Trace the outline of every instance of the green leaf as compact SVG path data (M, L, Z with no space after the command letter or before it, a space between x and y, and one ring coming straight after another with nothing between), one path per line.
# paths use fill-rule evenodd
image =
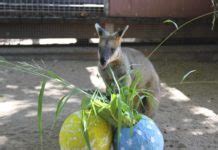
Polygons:
M175 22L172 20L168 19L166 20L162 23L169 24L173 24L178 31L179 28L176 22Z
M66 95L62 97L58 103L56 109L54 122L52 127L53 129L56 125L58 118L64 107L67 102L71 96L72 95Z
M211 30L214 30L216 22L216 20L218 17L217 9L218 7L215 6L218 6L218 1L216 0L211 0L212 5L214 12L212 18L212 23Z
M111 67L109 67L113 80L114 81L117 88L118 89L118 93L120 93L120 87L118 83L118 80L117 80L113 71Z
M121 134L122 120L122 113L121 115L122 111L122 109L121 111L122 107L121 102L120 95L116 96L118 97L117 100L118 115L118 119L117 132L118 133L117 136L117 150L119 145L121 135L119 134Z
M97 98L98 97L97 93L98 95L98 90L96 89L91 98L91 106L93 111L95 115L96 116L97 116L97 112L94 104L93 105L93 100L94 102Z
M55 115L54 124L53 122L52 128L54 128L55 127L59 116L61 112L62 112L65 105L68 101L72 95L76 95L80 92L76 89L74 87L73 89L69 91L69 93L63 96L59 101L56 108Z
M93 149L91 147L91 146L90 142L89 137L87 126L88 126L87 123L87 119L88 121L87 115L85 110L82 110L82 116L81 125L83 133L83 135L89 150Z
M91 103L90 98L85 97L82 99L81 106L82 111L83 110L87 110L91 107Z
M45 89L46 81L47 80L43 80L42 84L41 82L41 87L40 92L38 98L38 114L37 112L38 120L38 127L40 139L41 149L43 149L43 124L42 126L43 122L42 117L42 112L43 98Z
M197 71L198 70L192 70L190 71L184 75L181 81L180 80L181 85L187 77L193 73Z

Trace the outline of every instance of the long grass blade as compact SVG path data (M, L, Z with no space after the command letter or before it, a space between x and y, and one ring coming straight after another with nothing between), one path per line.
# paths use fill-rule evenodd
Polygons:
M9 61L2 57L0 57L0 67L18 71L30 74L47 79L47 80L49 79L54 80L61 84L65 87L69 89L74 89L78 91L80 91L78 92L87 95L85 96L91 97L91 94L87 93L86 91L79 88L74 87L71 83L62 78L58 75L50 70L46 69L43 68L38 65L35 65L35 66L25 62L21 62L13 63Z
M180 82L181 84L185 81L187 77L191 75L193 73L197 71L198 70L192 70L190 71L184 75L181 81Z
M54 122L52 126L52 130L54 128L58 120L60 113L62 112L65 105L71 97L71 96L79 94L79 91L74 88L73 89L69 91L69 93L63 96L59 101L57 105L55 113L55 117Z
M41 149L43 149L43 124L42 126L43 122L42 113L43 100L45 88L46 82L46 80L43 80L42 84L41 82L41 87L40 92L38 98L38 114L37 112L38 120L38 127L40 139Z
M216 4L217 6L218 2L217 0L211 0L212 5L214 12L213 16L212 17L212 23L211 30L214 30L215 26L216 20L218 17L218 13L214 11L218 10L217 9Z
M70 96L71 95L65 95L65 97L64 95L58 103L56 109L54 122L52 126L52 129L55 127L58 120L59 116L63 109L68 100L69 100Z
M82 110L82 116L81 125L83 133L84 138L88 147L88 150L91 150L92 149L91 146L90 142L89 137L87 126L88 126L87 121L88 120L87 115L85 111L86 110Z
M177 23L172 20L168 19L166 20L162 23L173 24L174 25L177 30L178 30L178 26Z
M110 69L111 74L114 82L115 82L115 84L118 90L118 93L120 93L120 87L118 83L118 80L117 80L115 75L111 67L109 67Z
M121 92L120 87L113 71L111 67L110 66L110 71L113 78L113 82L114 81L116 86L118 90L117 100L116 102L116 106L118 113L117 132L118 133L117 136L117 148L118 148L120 140L120 136L122 124L122 119L121 121L122 114L121 116L122 111L121 108L122 110L121 99L121 94L120 96Z

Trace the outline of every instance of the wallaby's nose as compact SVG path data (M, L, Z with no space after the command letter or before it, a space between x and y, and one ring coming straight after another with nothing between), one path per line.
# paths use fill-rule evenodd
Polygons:
M101 59L100 57L100 63L103 67L106 63L106 60L103 56Z

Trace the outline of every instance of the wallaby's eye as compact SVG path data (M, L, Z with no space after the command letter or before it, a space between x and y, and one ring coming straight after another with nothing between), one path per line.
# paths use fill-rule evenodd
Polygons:
M101 52L102 50L101 46L100 48L99 46L98 51Z
M103 30L98 30L98 32L99 36L103 36Z
M116 48L111 48L111 52L114 53L115 49Z

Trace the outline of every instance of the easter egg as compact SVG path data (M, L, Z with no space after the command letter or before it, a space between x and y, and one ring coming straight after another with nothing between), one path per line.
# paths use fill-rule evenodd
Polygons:
M87 150L88 148L87 144L83 135L82 125L81 124L82 116L81 111L72 114L67 117L62 126L60 131L59 138L60 149L63 150ZM104 150L109 150L111 146L112 140L112 129L110 125L100 117L96 116L92 113L88 116L87 123L87 128L89 136L89 141L92 149L95 150L103 149Z
M131 128L121 128L120 135L120 139L119 144L117 144L118 140L117 135L119 133L116 133L114 141L114 146L118 148L118 150L162 150L164 149L164 143L163 136L159 129L152 119L149 118L143 115L141 120Z

